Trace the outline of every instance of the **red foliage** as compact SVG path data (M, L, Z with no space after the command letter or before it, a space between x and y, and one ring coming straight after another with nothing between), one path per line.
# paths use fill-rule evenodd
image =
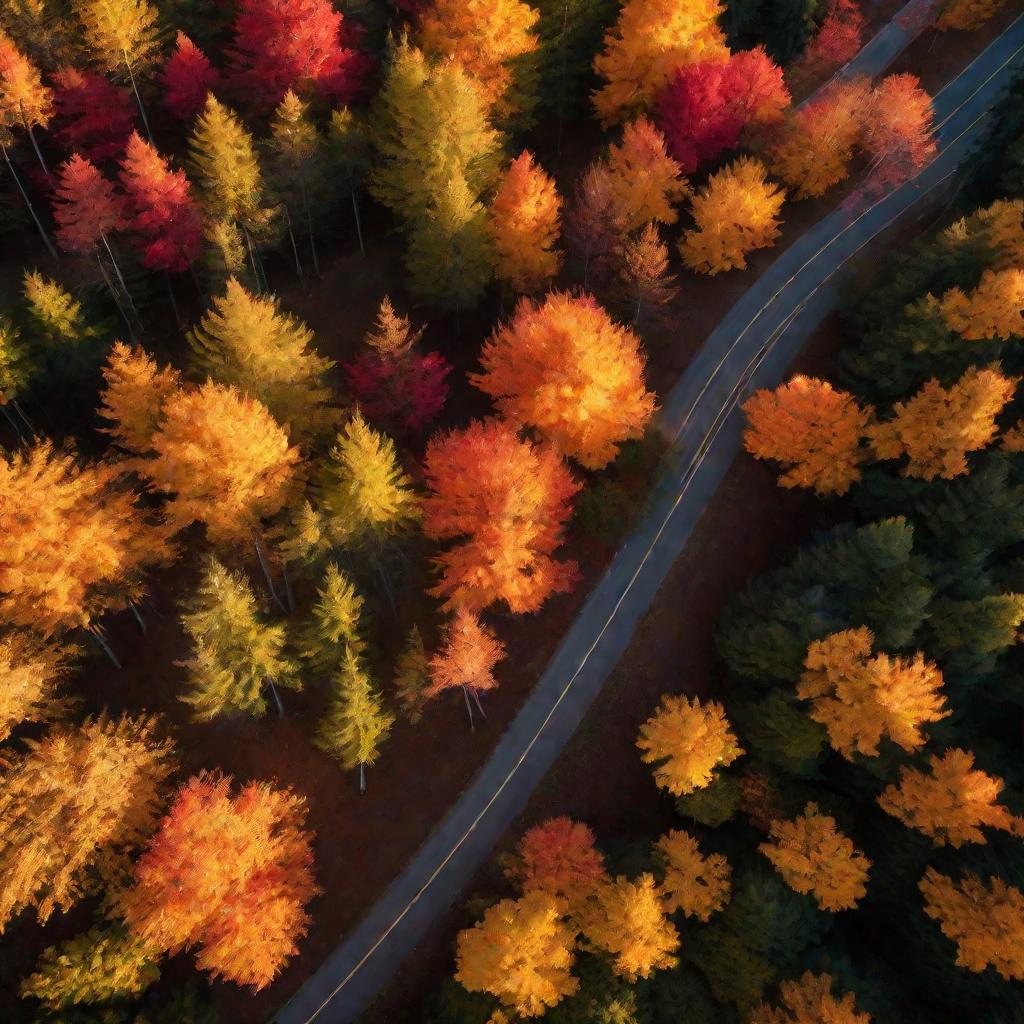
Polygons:
M137 110L129 89L115 85L101 74L67 67L54 74L55 125L54 132L57 140L74 152L78 152L97 162L119 155L123 150L128 137L135 130Z
M229 52L231 63L229 74L231 82L242 97L265 109L275 106L289 89L299 90L311 84L318 93L342 105L348 104L362 89L371 64L370 58L355 48L359 33L343 23L343 17L325 0L240 0L234 25L234 44Z
M656 119L666 139L669 151L686 173L693 173L701 163L715 159L723 152L736 146L744 128L751 124L768 122L777 118L791 101L780 69L761 48L732 54L726 61L703 61L678 70L674 78L656 99Z
M202 246L202 216L191 195L189 183L183 171L173 171L158 152L135 132L129 140L120 176L126 195L130 219L128 227L136 235L143 262L146 267L177 272L184 271L198 256Z
M203 107L208 92L215 91L221 77L205 54L180 30L177 34L176 48L166 62L160 76L164 91L162 102L165 108L175 117L189 123Z
M407 432L420 431L437 417L444 405L449 390L446 378L452 367L445 358L436 352L421 353L411 350L393 358L373 351L364 351L344 366L348 387L367 417L373 420L386 420Z
M526 832L518 845L519 860L510 873L521 885L524 892L539 890L546 891L573 903L593 892L606 876L603 854L596 848L593 833L588 827L567 817L550 818Z
M873 161L865 187L866 192L879 192L897 186L917 173L936 151L931 96L921 88L918 77L909 73L889 75L874 88L868 107L862 144Z
M852 58L861 49L864 27L864 19L856 0L832 0L819 29L809 43L804 53L791 70L794 79L808 80L823 77Z
M124 200L115 194L113 185L93 163L75 153L59 170L60 179L56 191L54 214L58 226L55 233L58 243L65 251L75 253L90 253L103 236L124 226Z

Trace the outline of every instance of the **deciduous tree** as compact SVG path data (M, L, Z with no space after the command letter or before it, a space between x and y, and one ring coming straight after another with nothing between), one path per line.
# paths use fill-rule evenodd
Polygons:
M863 40L865 20L856 0L830 0L817 30L808 43L802 55L791 66L788 73L792 81L803 83L821 80L850 59L859 51Z
M154 359L141 347L132 348L115 340L102 373L107 384L101 395L100 415L114 425L106 430L123 449L134 454L142 454L151 450L153 436L159 427L162 406L180 387L180 375L172 368L159 369Z
M613 203L610 172L605 162L598 159L590 165L576 182L571 202L566 213L564 232L568 245L583 261L583 282L585 288L591 278L603 278L607 271L608 256L623 239L623 229L616 219Z
M174 50L168 58L161 71L160 78L163 90L162 104L177 120L190 123L203 108L208 94L216 91L220 83L220 75L206 56L184 32L178 31Z
M946 0L935 26L939 31L958 30L971 30L979 27L985 23L1004 6L1006 0Z
M69 665L76 652L74 648L56 641L43 642L28 632L12 629L0 638L0 744L8 739L14 729L24 722L43 722L57 716L64 707L57 694L57 690L68 673ZM0 766L4 756L0 755Z
M463 609L457 609L453 615L443 626L440 649L430 658L431 683L423 690L424 699L430 699L451 688L462 687L466 698L466 705L472 723L472 714L469 704L469 694L473 695L479 706L479 694L495 688L498 684L493 673L494 668L505 656L505 647L494 633L480 623L476 616Z
M656 224L649 223L637 233L625 240L616 250L619 277L626 290L626 295L634 314L632 323L635 327L640 321L645 308L655 310L671 302L677 294L676 277L670 270L668 246L663 242Z
M54 137L70 150L84 154L88 159L99 162L120 155L136 124L136 111L128 90L111 82L101 73L65 67L54 73Z
M43 84L39 70L18 48L12 39L0 28L0 127L10 128L17 125L24 129L29 136L44 172L48 174L48 169L39 149L34 133L34 127L47 127L53 112L53 92Z
M664 861L664 875L662 886L665 892L665 909L669 914L679 909L687 916L705 923L729 901L731 889L731 868L725 857L716 853L703 855L695 838L683 830L672 830L659 838L654 848Z
M540 891L564 901L572 918L578 919L589 899L595 896L599 887L609 881L603 855L596 847L593 832L585 825L564 816L546 820L527 831L517 844L517 858L507 874L519 884L524 893Z
M977 287L968 294L958 287L953 287L942 296L940 306L943 318L948 327L970 341L989 339L1009 340L1024 334L1024 270L1010 268L1002 270L985 270Z
M654 410L654 396L644 388L644 362L638 337L629 329L614 322L591 296L554 292L539 304L525 298L520 301L512 318L493 333L480 354L484 373L470 375L471 382L493 398L500 411L512 422L533 426L558 450L592 469L601 469L615 457L622 441L640 437Z
M866 113L862 144L872 161L868 182L869 189L886 190L900 184L918 172L937 150L934 133L932 98L921 88L917 77L908 73L888 75L873 89Z
M845 993L838 998L832 994L833 984L831 974L816 975L807 970L798 980L783 980L779 986L780 1005L774 1008L763 1002L754 1008L747 1024L854 1024L871 1024L870 1014L858 1012L856 1008L856 999L854 993Z
M123 199L115 193L113 185L92 162L75 154L59 168L59 179L54 206L54 215L58 226L55 234L58 243L65 251L80 254L92 253L101 242L108 246L108 235L124 228L126 223Z

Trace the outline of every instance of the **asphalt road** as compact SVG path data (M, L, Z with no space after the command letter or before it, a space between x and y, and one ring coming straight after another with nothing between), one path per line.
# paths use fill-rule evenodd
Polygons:
M787 250L729 311L664 402L659 426L674 445L644 517L594 589L529 697L474 780L379 901L273 1019L276 1024L348 1024L367 1006L434 921L450 908L562 750L628 645L638 623L739 450L742 424L739 406L752 389L779 384L802 345L834 305L847 262L881 232L926 200L936 200L952 183L956 169L984 128L988 112L1014 71L1024 66L1024 19L1022 15L935 99L941 151L917 178L865 209L836 211L819 222ZM896 16L842 73L879 73L921 28L913 19Z

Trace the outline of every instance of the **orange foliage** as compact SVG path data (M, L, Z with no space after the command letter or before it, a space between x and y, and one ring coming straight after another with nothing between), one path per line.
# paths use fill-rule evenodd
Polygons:
M782 1006L774 1008L763 1002L753 1009L747 1024L871 1024L870 1014L857 1012L854 993L845 993L840 999L832 995L832 977L828 974L816 975L808 971L798 980L783 980L779 986L779 994Z
M481 356L484 373L471 375L469 380L494 399L500 411L513 422L531 425L560 452L575 458L587 468L601 469L615 457L622 441L640 437L654 410L654 396L644 388L644 362L638 337L629 329L614 322L591 296L554 292L540 304L523 298L510 321L497 329L484 346Z
M610 145L607 161L608 178L613 216L620 230L628 234L650 222L673 225L679 217L673 206L690 193L679 164L668 154L665 137L647 117L639 117L624 127L621 143Z
M920 86L918 78L911 73L890 74L874 87L866 113L862 145L873 161L869 179L877 188L887 188L900 184L915 174L938 151L934 135L932 99Z
M948 327L967 340L980 340L993 338L1005 340L1024 334L1024 270L1011 268L1000 270L985 270L976 289L968 294L958 287L952 288L943 295L940 305L942 315Z
M159 369L154 359L141 347L130 348L121 341L115 341L110 351L103 373L106 385L101 397L100 415L115 425L105 430L121 447L137 455L150 451L153 436L158 427L163 403L180 387L180 375L172 368Z
M0 744L8 739L14 729L24 722L41 722L56 716L62 710L62 703L56 698L55 691L67 672L68 662L75 650L50 642L46 644L29 633L12 630L0 638ZM5 764L4 755L0 752L0 767Z
M861 475L859 467L868 454L861 444L871 413L870 407L862 410L851 393L836 390L826 381L797 375L774 391L760 389L743 404L748 423L743 436L746 450L757 458L778 461L789 467L777 480L785 488L810 487L819 495L845 494Z
M431 658L429 667L431 682L423 691L424 698L429 699L448 689L459 686L469 691L484 692L498 686L493 674L494 667L506 656L504 646L491 630L483 626L475 616L460 608L442 629L441 650Z
M957 30L973 30L984 24L1005 6L1006 0L947 0L936 23L936 29L940 31Z
M17 123L27 129L35 125L46 127L52 114L52 92L42 82L40 72L32 62L21 53L9 36L0 29L0 127L8 127Z
M111 232L122 229L126 225L124 203L115 193L113 185L94 164L76 153L59 168L60 178L55 192L54 215L57 225L55 236L61 248L70 253L88 254Z
M603 855L596 849L593 832L584 824L575 822L566 816L550 819L532 828L524 834L518 845L518 861L509 871L509 876L518 881L524 892L541 891L566 901L570 913L576 915L607 877Z
M695 838L683 830L673 830L657 840L656 848L665 861L665 872L663 886L666 893L665 910L670 913L679 909L688 917L694 917L706 923L713 914L722 909L729 900L731 889L731 867L722 854L703 855Z

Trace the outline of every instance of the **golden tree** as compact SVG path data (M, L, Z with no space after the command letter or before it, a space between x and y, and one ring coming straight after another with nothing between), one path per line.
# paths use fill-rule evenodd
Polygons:
M106 430L119 446L134 454L143 454L151 450L153 437L159 425L163 404L180 388L180 375L172 368L159 369L154 359L141 347L131 348L120 341L115 341L109 353L103 374L106 385L101 395L102 401L99 414L114 425Z
M415 624L410 629L396 661L392 683L394 691L403 713L411 724L415 724L421 719L426 699L424 692L430 680L429 669L429 661L420 630Z
M53 109L52 91L43 84L39 70L18 48L12 39L0 28L0 131L18 125L25 129L29 136L43 170L48 173L48 169L40 151L34 133L34 126L46 127L52 115Z
M679 961L675 954L679 944L678 932L667 916L664 895L650 873L644 873L634 883L622 875L600 886L594 898L583 911L582 930L592 949L609 954L612 958L612 970L634 984L639 978L648 978L656 970L671 968Z
M834 633L810 644L805 661L805 670L797 687L798 697L812 702L810 717L826 727L832 747L851 761L855 753L877 757L879 744L884 736L908 752L916 750L926 742L921 727L946 717L942 672L919 652L911 658L900 658L881 653L871 656L874 636L866 626Z
M612 212L619 229L629 234L648 223L675 224L678 218L674 205L691 193L679 165L667 151L665 137L647 117L640 117L625 125L620 143L610 145L607 159Z
M649 764L655 764L654 777L657 784L677 796L691 793L710 784L718 767L728 766L744 753L726 717L723 706L714 700L702 705L699 699L665 695L656 713L641 726L636 746L643 752L640 759Z
M6 740L17 726L24 722L43 722L55 717L61 712L63 705L56 695L56 690L67 674L69 664L75 653L75 649L52 641L44 642L27 632L13 630L0 637L0 743ZM0 766L5 762L0 753Z
M1001 270L985 270L977 287L968 294L956 286L943 295L939 305L946 325L967 340L999 339L1006 340L1024 335L1024 270L1010 268Z
M540 304L522 298L512 318L488 339L480 356L484 373L470 375L471 382L493 398L501 413L512 422L532 426L559 451L592 469L601 469L615 457L622 441L641 437L654 409L654 396L644 388L644 361L638 336L628 328L616 323L591 296L553 292Z
M683 830L672 830L659 838L654 847L664 862L664 878L662 884L665 894L665 910L670 913L680 909L687 917L694 917L705 923L728 903L731 891L731 868L725 856L716 853L703 855L695 838Z
M971 30L979 27L989 20L1005 6L1006 0L947 0L942 6L941 13L936 23L936 29L940 31L957 30Z
M363 652L365 645L361 638L360 630L364 601L351 580L332 562L327 566L312 609L309 623L300 635L296 644L299 654L308 661L313 668L322 673L333 672L339 668L346 651L350 649L357 655Z
M974 768L974 754L961 749L948 749L941 757L933 755L929 758L929 772L907 766L901 767L899 783L888 786L877 800L882 809L908 826L930 836L935 846L952 845L955 849L966 843L987 843L981 826L1018 833L1022 832L1022 822L996 801L1005 784L1002 780Z
M1019 378L1004 377L996 367L980 369L972 367L950 388L943 387L936 378L926 382L917 394L906 401L894 404L892 419L869 426L868 435L878 459L897 459L906 456L908 460L902 471L903 475L926 480L954 478L968 472L967 455L988 445L997 434L996 417L1013 396Z
M870 407L862 408L851 393L834 390L828 381L797 375L773 391L762 389L754 393L742 406L747 422L743 437L746 450L756 458L778 461L789 468L778 477L779 484L785 488L810 487L819 495L843 494L861 477L860 468L868 454L862 444L872 413Z
M866 893L866 883L871 863L837 827L835 819L819 812L817 805L808 802L802 814L791 821L772 821L770 839L759 846L760 851L766 856L790 887L800 894L812 894L822 910L835 911L853 908Z
M502 177L489 208L489 226L494 245L496 277L517 292L528 293L537 291L558 273L563 255L556 248L560 230L561 201L553 181L535 161L532 153L525 149L509 166Z
M956 965L981 973L991 966L1003 979L1024 980L1024 893L997 877L991 877L987 884L973 873L967 873L959 883L929 867L918 885L925 899L925 913L939 923L943 934L957 945Z
M725 37L718 23L723 10L717 0L691 0L684 4L663 0L626 0L620 11L616 25L605 35L603 52L594 57L593 70L605 83L593 95L594 106L604 126L619 122L636 112L650 109L657 93L667 84L678 69L704 60L725 59L728 55Z
M479 694L495 688L498 684L493 673L494 667L505 657L505 647L493 632L482 625L476 617L464 609L457 609L452 617L443 627L440 650L431 657L429 665L430 683L423 691L423 698L430 699L447 690L457 687L463 688L471 724L473 715L468 700L471 693L479 706Z
M807 970L798 980L784 980L779 985L780 1007L774 1008L762 1002L753 1009L746 1024L871 1024L871 1015L857 1011L855 995L847 992L838 998L832 994L832 978L828 973L816 975Z
M66 910L94 885L97 871L114 855L139 844L148 834L157 816L161 784L174 769L169 741L156 738L156 718L108 720L104 717L73 727L53 729L31 744L5 775L0 795L0 930L13 915L31 906L43 924L55 909Z

